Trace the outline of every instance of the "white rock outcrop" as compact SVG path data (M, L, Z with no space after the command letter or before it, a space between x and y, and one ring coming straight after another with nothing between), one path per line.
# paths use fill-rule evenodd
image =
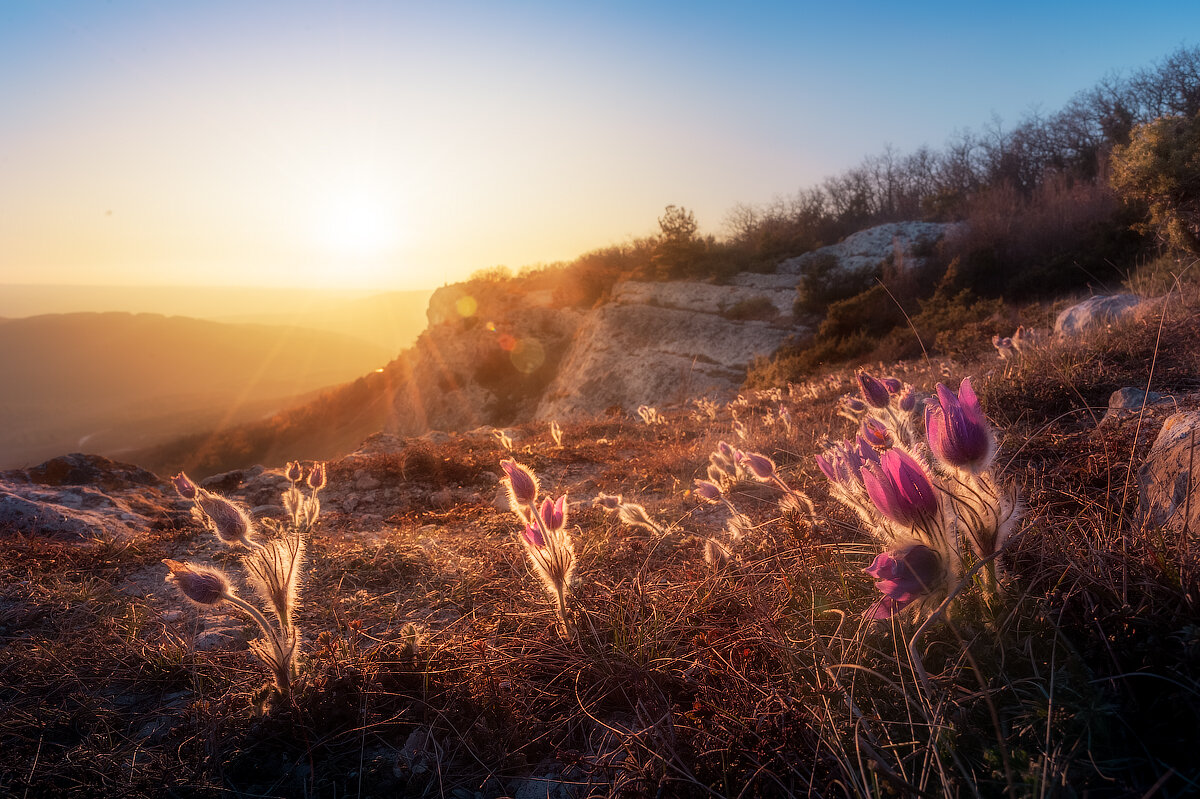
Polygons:
M914 268L924 260L921 254L954 229L957 225L938 223L914 222L901 222L881 225L853 234L841 242L780 262L776 273L800 276L813 263L831 256L837 259L838 267L845 271L856 272L874 270L889 256L901 261L904 268Z
M1188 529L1193 536L1200 535L1200 495L1196 494L1200 482L1194 472L1200 467L1200 423L1200 411L1187 411L1174 414L1167 418L1138 473L1139 491L1139 514L1149 526L1164 526L1177 531Z
M511 283L479 281L442 287L430 298L429 326L415 346L391 367L395 385L408 387L397 392L389 432L415 436L429 429L466 430L485 424L504 425L534 419L567 419L619 406L631 412L642 404L661 406L704 395L725 399L735 396L756 356L769 356L790 337L806 332L805 321L793 317L798 285L809 266L835 257L838 269L874 271L887 261L912 269L952 225L908 222L883 225L856 233L840 243L781 263L774 274L741 273L720 284L707 281L621 281L612 287L605 303L590 309L556 306L553 292L520 293ZM513 376L508 361L525 370L522 378Z
M1100 330L1113 323L1135 315L1142 304L1146 302L1143 298L1130 294L1117 294L1115 295L1095 296L1067 308L1060 312L1055 322L1055 336L1060 338L1075 337Z

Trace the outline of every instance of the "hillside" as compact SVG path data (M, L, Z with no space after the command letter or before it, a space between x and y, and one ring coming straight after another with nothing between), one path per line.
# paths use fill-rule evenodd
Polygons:
M330 463L319 525L309 542L299 611L302 659L291 693L255 712L268 672L248 648L255 628L230 606L196 608L163 582L168 557L240 573L239 556L194 522L169 482L137 468L77 455L1 476L0 643L0 782L31 795L186 795L709 796L1189 796L1200 777L1193 751L1200 717L1200 621L1195 604L1200 557L1188 527L1200 514L1174 487L1192 483L1198 396L1200 299L1194 286L1117 320L1096 319L1086 336L1041 342L1018 358L876 364L873 375L894 378L926 397L971 375L999 447L988 473L1019 496L1025 511L1004 545L993 599L970 574L954 584L951 609L917 606L882 622L871 617L889 583L867 573L881 546L813 460L825 447L860 429L843 418L846 394L864 398L849 369L704 407L663 412L663 425L619 413L566 423L558 445L544 424L519 425L509 453L487 431L415 438L375 435L353 454ZM555 611L523 551L499 462L512 456L534 470L547 497L565 495L578 572L571 589L574 636L560 633ZM216 476L204 485L246 503L258 518L282 518L283 463ZM773 458L783 486L727 474L719 503L700 501L695 480L710 478L723 442ZM636 524L595 504L606 493L645 508ZM812 498L814 512L786 501L785 489ZM1149 512L1163 490L1171 503L1160 516Z
M79 448L102 454L126 452L200 428L210 428L258 418L297 400L298 396L332 384L339 384L380 367L395 354L355 339L301 328L223 323L153 314L79 313L8 319L0 328L0 466L20 465Z

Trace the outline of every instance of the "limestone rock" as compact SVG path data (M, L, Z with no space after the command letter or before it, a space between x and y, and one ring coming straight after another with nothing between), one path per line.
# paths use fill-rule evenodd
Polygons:
M777 269L778 273L799 276L815 261L831 256L837 259L839 268L849 272L874 270L890 255L900 254L904 268L913 268L922 262L921 252L934 244L944 236L953 234L958 226L938 223L914 222L901 222L881 225L853 234L840 242L782 262Z
M428 311L429 326L413 348L390 366L394 384L409 387L395 395L389 432L417 436L430 429L465 431L484 425L502 426L534 420L565 419L618 407L630 412L642 404L662 407L701 395L725 399L735 396L754 357L770 355L790 337L805 332L793 317L797 284L813 260L833 255L843 270L874 269L890 258L900 268L914 268L937 240L956 226L907 221L880 226L854 234L838 244L780 263L774 274L742 273L722 284L692 280L661 282L626 280L612 286L603 305L589 309L558 305L553 292L520 293L504 281L473 281L442 287L431 298Z
M1139 413L1144 406L1147 410L1171 405L1175 402L1172 397L1155 392L1147 392L1141 389L1133 387L1127 387L1115 391L1110 397L1107 411L1099 424L1105 424L1120 420Z
M72 540L87 540L93 538L127 538L154 527L183 522L187 515L171 488L152 473L133 465L116 462L100 456L75 453L53 459L34 467L0 473L0 530L7 528L23 533Z
M1136 295L1128 294L1095 296L1063 310L1057 317L1055 325L1055 335L1060 338L1075 337L1102 329L1115 322L1128 317L1135 313L1138 307L1144 300Z
M642 404L665 405L685 402L690 397L709 395L725 397L734 395L744 379L747 367L756 356L770 355L794 331L761 321L738 322L715 314L646 305L612 303L595 310L577 337L537 408L535 418L564 420L587 414L596 414L615 404L630 410Z
M781 279L783 284L773 287L761 286L720 285L690 281L658 282L624 281L614 288L612 303L626 305L647 305L706 314L726 314L745 303L769 303L776 317L789 320L796 297L794 276L778 276L754 276Z
M1173 530L1190 529L1193 535L1200 535L1200 496L1197 492L1199 482L1193 472L1200 468L1200 412L1190 411L1173 414L1167 418L1138 473L1139 491L1139 515L1149 524L1155 526L1164 525Z

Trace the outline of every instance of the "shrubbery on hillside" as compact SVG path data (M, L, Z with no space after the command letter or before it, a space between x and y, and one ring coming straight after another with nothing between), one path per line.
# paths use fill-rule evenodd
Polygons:
M1200 113L1190 118L1179 116L1164 117L1135 128L1128 144L1115 148L1113 155L1113 184L1129 202L1148 207L1149 220L1141 229L1154 232L1169 246L1200 255Z

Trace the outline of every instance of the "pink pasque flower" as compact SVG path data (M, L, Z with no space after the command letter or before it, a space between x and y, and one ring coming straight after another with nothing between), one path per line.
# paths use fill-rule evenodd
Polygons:
M888 407L890 399L890 393L885 383L873 377L864 371L859 371L856 376L857 381L864 400L870 405L880 409Z
M567 516L567 497L564 493L555 502L547 497L543 502L540 509L543 522L550 531L557 531L565 528Z
M961 381L957 396L941 383L937 384L937 400L927 403L925 418L928 442L935 455L945 464L978 474L988 467L995 452L994 436L981 410L977 397L972 388L969 377Z
M510 498L514 506L530 506L535 503L538 492L538 482L532 471L527 467L512 459L502 460L501 465L507 476Z
M177 492L183 498L189 500L196 500L198 493L197 486L187 477L185 473L181 472L170 479L171 480Z
M888 619L915 600L936 590L945 579L945 571L941 556L934 550L922 544L912 544L905 547L877 555L872 564L864 571L876 580L875 587L885 596L868 611L868 617L875 619Z
M537 548L544 548L546 544L545 538L535 524L526 524L522 532L523 537L529 544Z
M867 463L862 470L862 479L868 495L880 513L900 525L911 527L932 517L938 510L939 498L923 466L900 448L892 448L879 455L879 464Z

